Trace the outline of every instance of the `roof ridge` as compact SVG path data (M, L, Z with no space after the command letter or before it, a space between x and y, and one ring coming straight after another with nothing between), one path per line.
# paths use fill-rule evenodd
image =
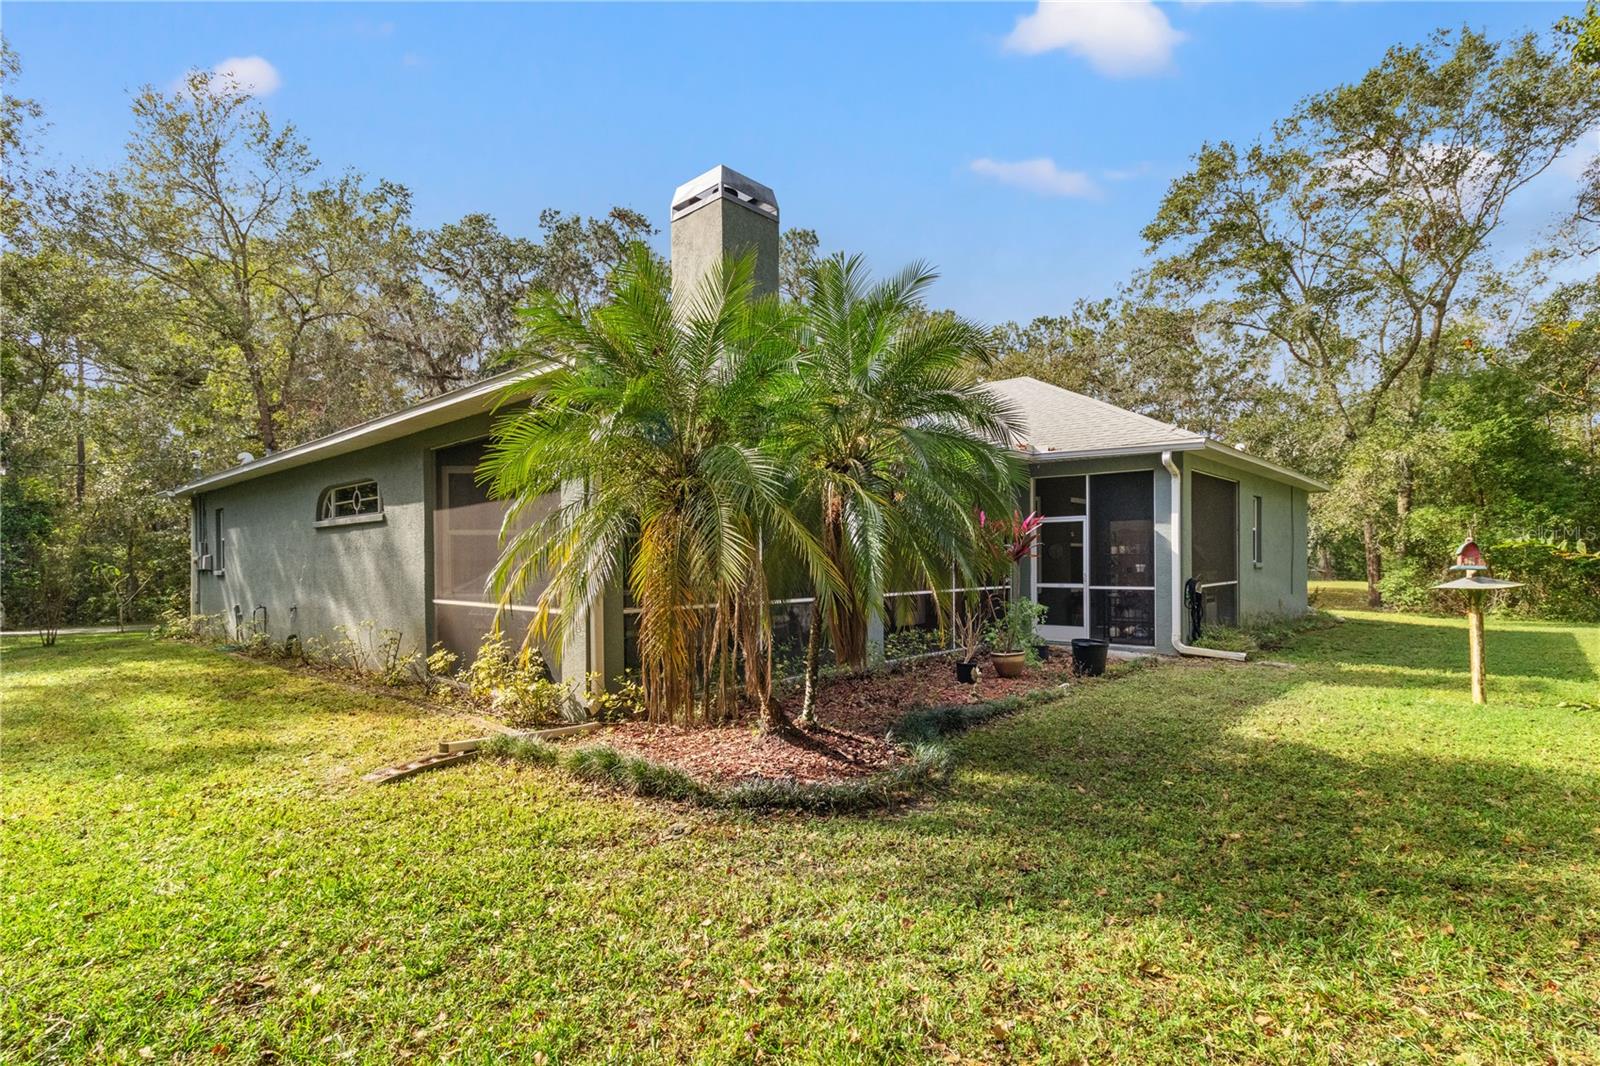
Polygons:
M1207 439L1205 434L1132 410L1088 394L1069 389L1029 375L1019 375L1007 378L995 380L987 383L993 385L1000 385L1013 382L1025 382L1041 386L1093 404L1123 416L1135 418L1166 431L1173 431L1197 439Z

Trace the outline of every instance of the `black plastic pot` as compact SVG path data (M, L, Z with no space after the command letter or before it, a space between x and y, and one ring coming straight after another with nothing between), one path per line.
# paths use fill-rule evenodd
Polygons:
M977 663L973 661L959 661L955 664L958 683L971 684L975 682L976 678Z
M1108 646L1108 641L1089 638L1077 638L1072 640L1072 651L1074 672L1084 676L1099 676L1103 674L1106 662Z
M1041 641L1034 646L1037 657L1041 662L1049 660L1051 653L1051 646L1047 643Z

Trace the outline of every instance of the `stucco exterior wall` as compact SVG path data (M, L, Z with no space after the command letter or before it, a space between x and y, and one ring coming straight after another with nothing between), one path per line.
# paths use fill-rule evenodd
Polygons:
M757 295L776 295L779 284L779 228L777 220L730 200L718 198L672 223L670 240L675 302L687 299L695 285L727 255L739 256L753 250L756 254L754 281Z
M1184 480L1182 495L1183 573L1175 577L1172 572L1171 477L1156 454L1088 460L1037 460L1030 465L1031 478L1151 470L1154 475L1154 504L1156 611L1156 652L1173 653L1172 585L1192 573L1192 476L1196 471L1238 482L1239 617L1242 622L1262 616L1303 614L1307 609L1307 492L1244 467L1226 462L1226 458L1179 452L1174 456ZM1263 559L1259 565L1252 563L1250 538L1253 498L1257 494L1263 499ZM1014 586L1022 597L1033 596L1034 566L1026 560L1014 575ZM1026 514L1033 504L1025 493L1019 505Z
M1192 476L1196 471L1238 483L1239 579L1238 613L1241 624L1260 617L1304 614L1307 609L1307 493L1303 490L1265 476L1245 466L1232 464L1214 454L1183 453L1178 460L1184 475L1183 508L1185 574L1192 573L1191 533ZM1251 535L1254 496L1260 495L1263 502L1263 557L1260 565L1251 562Z
M304 641L316 636L331 640L338 625L354 626L371 619L377 628L399 629L405 650L425 650L429 645L432 554L433 449L484 436L489 431L491 416L481 415L380 445L199 495L192 513L205 531L207 544L215 541L215 511L223 510L222 571L193 573L192 600L197 614L222 615L232 627L236 606L248 625L258 606L266 608L266 631L277 641L294 632ZM371 478L377 481L383 502L383 522L316 528L318 498L325 488Z

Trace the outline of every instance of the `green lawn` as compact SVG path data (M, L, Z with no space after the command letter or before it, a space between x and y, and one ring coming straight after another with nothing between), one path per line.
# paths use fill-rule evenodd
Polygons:
M1294 666L1184 662L1093 685L960 739L961 766L949 795L914 810L865 818L734 816L597 794L550 772L484 761L377 788L358 782L363 771L430 746L449 726L417 708L205 650L129 637L68 637L54 650L12 641L4 654L3 1044L5 1061L224 1061L907 1061L994 1060L1593 1061L1600 1057L1600 712L1559 704L1600 701L1600 630L1490 620L1491 706L1466 700L1464 629L1458 621L1350 613L1349 621L1272 654Z

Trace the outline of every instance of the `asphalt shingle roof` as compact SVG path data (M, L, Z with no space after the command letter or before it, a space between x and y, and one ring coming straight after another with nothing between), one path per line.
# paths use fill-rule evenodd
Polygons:
M985 387L1015 408L1026 428L1019 443L1033 453L1092 453L1196 447L1205 443L1203 436L1093 398L1029 377L1015 377L987 383Z

